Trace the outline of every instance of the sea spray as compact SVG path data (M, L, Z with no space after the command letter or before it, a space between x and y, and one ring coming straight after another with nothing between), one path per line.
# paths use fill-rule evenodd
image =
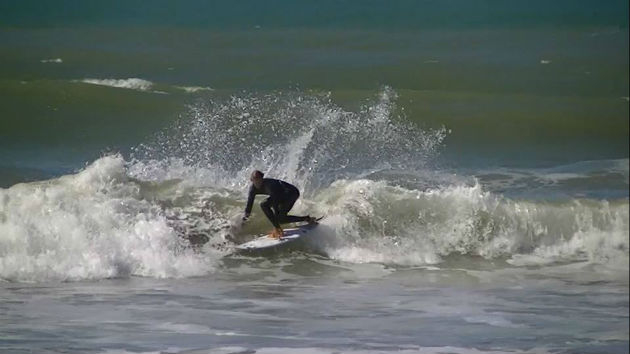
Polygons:
M437 157L439 148L447 135L446 129L424 130L406 121L396 107L396 92L386 86L376 97L361 107L358 112L347 111L334 104L328 95L307 95L297 92L276 92L265 94L245 94L224 99L213 99L190 105L188 113L175 125L156 135L154 139L135 148L133 158L145 164L149 161L154 165L166 160L176 160L187 166L194 166L216 171L218 180L243 186L250 171L255 168L272 173L274 177L290 180L308 193L337 180L380 171L422 171L428 163Z

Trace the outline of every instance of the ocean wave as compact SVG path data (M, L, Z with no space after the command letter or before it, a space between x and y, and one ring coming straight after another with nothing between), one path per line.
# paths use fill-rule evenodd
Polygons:
M79 81L81 82L89 84L120 88L130 89L142 91L150 91L154 85L154 83L150 81L144 80L139 78L117 79L102 79L86 78Z
M460 185L424 190L411 190L391 185L383 181L356 180L335 182L329 190L322 191L320 203L331 217L327 218L316 247L333 258L350 262L374 262L404 265L438 264L445 256L466 255L491 259L502 258L515 265L542 265L562 261L587 261L599 263L628 265L628 200L615 202L576 199L565 202L554 202L513 200L486 191L478 184L472 186Z
M202 275L216 270L216 265L232 248L224 246L227 239L237 240L264 229L267 222L256 210L247 230L238 230L233 220L241 215L245 200L245 191L239 183L198 186L197 177L204 175L212 180L212 172L199 167L188 167L189 171L198 170L189 178L143 181L130 176L137 166L117 155L101 157L81 172L49 181L20 184L0 191L0 279L22 281L95 279L136 275L155 277L184 277ZM628 201L573 200L565 202L549 202L513 200L486 191L479 185L454 185L424 190L404 188L383 180L341 179L302 198L295 205L295 213L328 215L309 239L307 247L330 258L351 263L378 263L407 266L438 264L448 257L461 255L505 260L515 266L545 265L560 262L590 262L625 267L628 263ZM193 239L206 245L200 250L190 246Z
M431 167L446 134L445 129L422 130L396 117L396 93L386 88L356 112L345 111L325 97L305 96L293 93L238 97L192 105L188 116L143 145L138 145L128 160L117 154L101 157L79 172L47 181L19 184L0 191L0 279L22 281L95 279L136 275L155 277L189 277L215 271L221 258L232 251L228 240L243 241L270 227L256 205L252 219L242 229L236 221L243 213L249 173L256 168L297 185L303 193L293 212L327 216L305 245L312 251L343 262L410 266L438 264L448 258L461 256L504 260L515 266L544 265L560 262L591 262L627 268L628 261L628 199L608 200L573 198L556 201L514 199L488 190L474 178L457 176ZM614 168L627 174L623 161L609 161L543 171L552 180L571 178L565 172Z
M0 279L23 281L97 279L135 275L158 277L175 277L201 275L214 270L207 258L197 256L185 246L157 207L141 198L137 186L127 181L123 159L119 156L106 156L96 161L79 173L48 181L20 184L7 189L0 189Z

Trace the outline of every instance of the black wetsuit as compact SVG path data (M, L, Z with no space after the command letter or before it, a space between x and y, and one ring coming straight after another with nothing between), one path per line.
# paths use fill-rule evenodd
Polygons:
M276 179L264 178L262 186L259 190L252 184L249 190L247 205L245 211L246 216L250 215L255 197L258 194L270 195L260 205L264 213L275 227L280 227L280 224L287 223L305 221L309 219L308 216L297 216L287 215L300 195L299 190L294 186L286 182Z

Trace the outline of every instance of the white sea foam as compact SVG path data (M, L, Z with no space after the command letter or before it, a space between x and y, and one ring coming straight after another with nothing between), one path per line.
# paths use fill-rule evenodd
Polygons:
M39 61L42 63L61 63L64 61L60 58L52 58L50 59L43 59Z
M84 83L111 87L120 88L130 89L142 91L147 91L151 90L154 84L150 81L144 80L139 78L117 79L102 79L86 78L79 81Z
M412 265L432 264L440 262L442 257L455 254L478 256L486 258L507 257L515 265L534 263L545 264L561 261L578 261L585 260L598 263L628 263L628 204L623 202L613 205L605 201L574 201L554 204L537 202L513 201L484 191L480 185L468 186L453 186L422 191L390 186L386 183L367 180L340 181L318 195L317 206L322 207L319 212L332 215L324 221L330 231L324 232L314 246L333 258L354 263L373 262Z
M202 91L214 91L214 89L209 87L195 86L176 86L176 88L183 90L186 92L190 93L194 93Z
M119 156L107 156L98 160L79 173L48 181L16 185L8 189L0 189L0 278L20 281L96 279L134 275L157 277L176 277L201 275L213 271L212 258L207 255L202 257L182 246L182 241L170 226L159 208L140 197L138 185L127 181L123 158Z

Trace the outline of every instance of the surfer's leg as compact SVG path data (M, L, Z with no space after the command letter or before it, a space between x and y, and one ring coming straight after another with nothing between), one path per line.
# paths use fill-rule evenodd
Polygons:
M278 218L272 209L272 206L274 206L274 204L270 197L261 202L260 204L261 208L262 209L264 213L276 229L280 227L278 220Z
M288 213L292 208L295 203L299 197L299 193L295 193L288 195L286 199L280 202L277 207L277 219L279 223L290 223L295 222L310 221L310 216L300 216L288 215Z

